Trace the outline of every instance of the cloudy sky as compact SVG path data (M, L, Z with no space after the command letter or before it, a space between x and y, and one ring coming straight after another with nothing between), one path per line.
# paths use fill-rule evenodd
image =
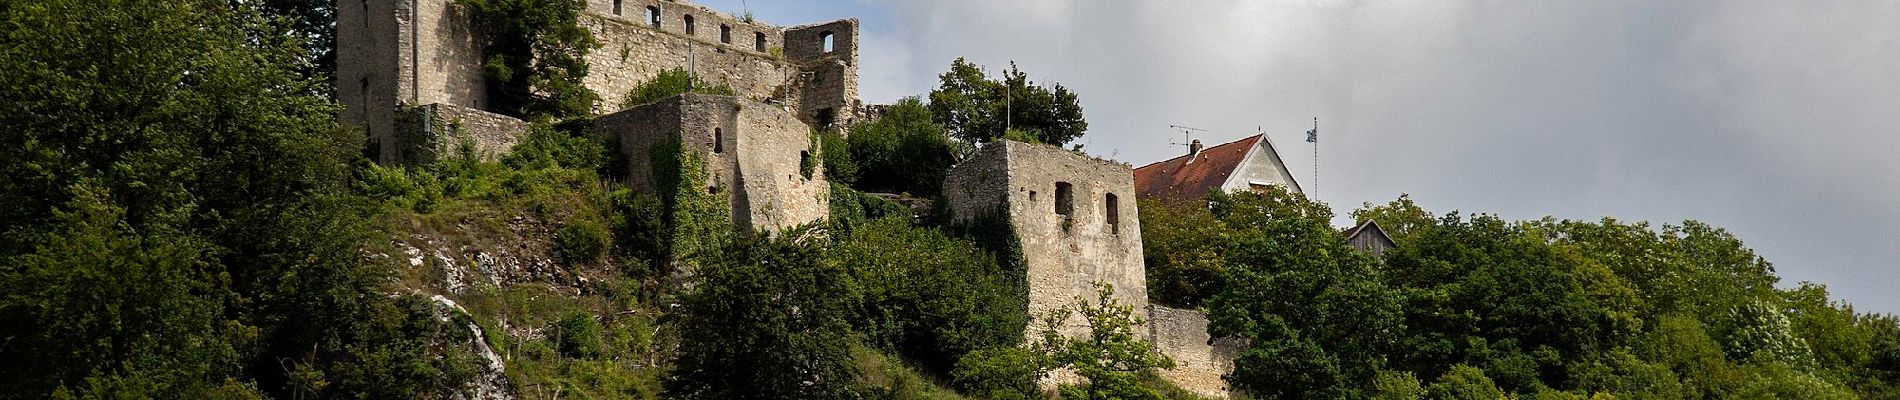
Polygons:
M1900 3L1888 1L1557 2L1461 1L1047 1L995 0L786 2L709 0L708 5L730 12L749 8L765 21L785 26L851 16L862 20L861 95L868 103L928 92L953 58L962 56L997 71L1013 60L1037 82L1059 82L1079 93L1091 128L1080 141L1090 153L1140 165L1178 155L1181 136L1169 124L1203 127L1207 143L1231 141L1263 129L1279 146L1294 175L1342 214L1364 202L1385 202L1406 192L1430 211L1492 212L1511 219L1612 217L1668 223L1692 218L1728 228L1775 264L1787 287L1804 280L1821 283L1862 310L1900 312L1900 123ZM1313 184L1312 150L1302 138L1317 116L1322 134L1320 180Z

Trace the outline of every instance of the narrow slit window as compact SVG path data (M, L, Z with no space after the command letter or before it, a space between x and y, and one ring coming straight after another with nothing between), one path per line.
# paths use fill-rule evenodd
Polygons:
M612 13L617 16L622 14L622 10L623 0L614 0L612 4Z
M660 28L662 24L661 10L656 6L647 6L647 15L650 25L655 28Z
M759 52L763 52L767 51L766 43L766 37L764 33L760 32L755 32L755 50Z
M695 34L695 26L694 17L691 15L684 15L683 20L685 33L690 36Z
M822 53L830 53L834 51L834 34L829 31L825 31L820 34L822 45Z
M729 25L722 24L720 27L720 39L722 43L727 44L731 44L732 41L731 36L731 29Z
M1073 218L1073 189L1072 184L1065 182L1057 182L1055 186L1055 212L1066 219Z
M1119 207L1117 195L1110 193L1105 195L1105 218L1110 230L1111 234L1119 234Z
M713 153L718 154L723 152L723 133L721 128L714 128L713 149Z

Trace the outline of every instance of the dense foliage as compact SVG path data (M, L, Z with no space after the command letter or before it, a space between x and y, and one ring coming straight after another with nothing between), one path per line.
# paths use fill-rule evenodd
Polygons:
M463 379L466 357L427 352L428 343L452 339L424 300L390 297L378 291L388 270L361 257L360 244L368 238L367 208L348 194L349 162L362 140L335 126L335 107L309 87L323 84L297 72L303 52L296 41L253 40L249 33L272 30L254 10L217 1L53 1L8 4L0 9L0 42L19 44L0 47L0 94L5 95L4 180L0 182L0 293L0 396L38 398L56 391L80 397L231 397L311 395L385 396L442 393L442 382Z
M1261 396L1285 398L1496 398L1502 394L1542 398L1630 397L1643 398L1882 398L1894 395L1892 351L1896 321L1891 316L1862 314L1829 298L1824 287L1805 283L1791 289L1778 289L1772 267L1724 230L1693 221L1657 229L1643 223L1544 220L1509 222L1490 215L1429 214L1406 197L1353 211L1355 218L1377 220L1399 243L1379 261L1350 249L1329 225L1331 211L1296 194L1270 189L1263 193L1213 194L1205 204L1172 205L1143 202L1144 237L1156 301L1205 307L1217 333L1247 337L1253 344L1240 356L1229 382Z
M833 136L824 145L828 178L873 192L904 193L926 197L935 195L940 189L941 183L959 153L958 144L945 134L945 130L933 122L929 110L916 97L907 97L892 105L878 119L852 126L846 136Z
M933 119L952 135L968 142L986 142L1002 138L1008 130L1018 130L1038 139L1031 141L1061 146L1085 134L1087 124L1076 94L1060 84L1048 87L1035 84L1012 62L1000 81L988 78L982 68L959 57L951 65L950 70L940 76L940 86L929 94L929 106Z
M551 118L557 120L590 115L599 96L582 84L589 70L585 55L600 46L589 30L578 23L587 5L585 0L457 0L471 11L472 18L483 30L480 40L486 58L483 65L492 109L507 115L528 119Z
M668 390L674 396L686 398L844 398L856 392L857 371L852 367L849 297L837 295L851 291L847 273L840 264L824 261L821 247L793 239L801 235L795 232L776 239L740 236L720 246L716 257L705 257L696 273L700 283L684 298L680 330L694 333L681 338L681 355Z

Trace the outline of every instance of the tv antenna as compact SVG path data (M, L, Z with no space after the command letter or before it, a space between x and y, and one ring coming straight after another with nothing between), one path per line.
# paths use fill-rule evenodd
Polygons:
M1192 141L1191 136L1194 132L1206 132L1206 130L1202 129L1178 125L1169 125L1169 127L1182 132L1184 137L1182 143L1171 143L1171 145L1191 146Z

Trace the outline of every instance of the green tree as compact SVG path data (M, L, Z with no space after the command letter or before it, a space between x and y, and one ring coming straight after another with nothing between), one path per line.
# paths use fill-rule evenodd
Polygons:
M1402 330L1399 293L1384 286L1370 256L1349 247L1342 236L1330 226L1331 211L1322 204L1275 187L1264 193L1216 194L1210 198L1216 216L1234 230L1224 275L1226 287L1206 302L1212 335L1247 337L1253 344L1237 357L1229 382L1252 393L1285 398L1335 398L1349 395L1363 382L1371 382L1396 334Z
M1021 343L1028 319L1020 279L1022 271L1007 271L998 266L991 255L967 241L951 238L936 230L910 225L909 218L882 218L854 226L846 236L826 254L849 272L855 290L852 321L868 344L906 356L937 372L946 372L968 352L986 348L1010 347Z
M1142 373L1162 369L1172 369L1175 365L1170 358L1158 352L1154 345L1141 339L1137 330L1145 326L1145 321L1133 314L1132 306L1120 303L1115 297L1112 285L1095 281L1096 299L1092 301L1078 296L1070 306L1057 309L1041 317L1044 325L1038 345L1047 356L1053 369L1070 368L1087 381L1083 390L1087 399L1160 399L1160 394L1152 388L1142 385L1139 378ZM1088 334L1078 337L1065 336L1059 330L1072 314L1080 314L1087 323Z
M940 192L943 179L956 160L955 146L942 128L932 121L930 111L916 97L906 97L889 107L883 115L871 122L854 125L845 139L848 147L848 159L852 166L838 169L828 162L827 172L845 169L855 175L854 187L868 191L902 193L928 197Z
M1452 367L1437 380L1426 388L1426 398L1434 400L1496 400L1506 398L1503 393L1481 369L1466 365L1460 364Z
M1224 274L1230 237L1237 236L1209 211L1204 202L1171 204L1151 199L1138 199L1144 254L1144 262L1147 267L1147 286L1151 302L1185 308L1195 308L1224 289Z
M853 364L849 298L838 294L851 292L850 276L839 264L825 261L819 246L796 242L805 232L791 229L776 239L747 236L727 241L699 258L695 287L682 300L683 311L678 322L679 331L691 333L681 337L680 354L667 389L670 396L688 398L844 398L855 394L857 374Z
M987 142L1003 137L1006 130L1015 129L1033 133L1043 143L1061 146L1080 137L1088 129L1076 94L1057 83L1051 88L1036 85L1012 63L1000 81L990 79L979 66L959 58L952 62L950 70L940 76L940 87L929 94L929 108L934 119L953 135L968 142Z
M493 109L503 114L530 119L551 118L557 120L590 115L599 96L582 83L589 71L585 55L600 46L589 30L578 23L586 7L586 0L457 0L472 11L474 23L485 28L480 39L486 58L483 65Z
M1378 222L1380 228L1386 232L1395 242L1404 243L1416 231L1436 223L1436 218L1429 212L1419 206L1406 194L1401 194L1399 198L1382 205L1375 205L1369 202L1364 203L1362 207L1349 213L1354 221L1361 222L1370 220Z
M958 360L952 374L954 385L963 392L983 398L1003 400L1021 400L1039 398L1038 380L1046 376L1050 361L1047 356L1031 349L1016 347L998 347L971 351Z
M288 37L298 40L303 50L293 69L306 79L318 81L331 81L331 75L336 68L336 27L337 15L334 0L264 0L255 3L259 11L266 17L273 19L271 25L276 28L262 33L259 38L267 40ZM334 98L334 85L315 85L314 89L322 96ZM236 5L246 2L231 2Z
M458 330L445 330L427 303L408 295L392 299L380 291L389 267L363 259L371 209L349 194L350 163L365 139L334 124L335 106L319 94L324 81L298 71L308 61L300 42L257 33L277 31L252 3L191 0L93 1L48 0L0 6L0 41L33 46L0 46L0 118L9 128L0 145L0 241L0 337L0 397L42 398L59 390L76 397L190 397L322 395L344 397L426 396L455 390L461 357L449 349L433 348Z

